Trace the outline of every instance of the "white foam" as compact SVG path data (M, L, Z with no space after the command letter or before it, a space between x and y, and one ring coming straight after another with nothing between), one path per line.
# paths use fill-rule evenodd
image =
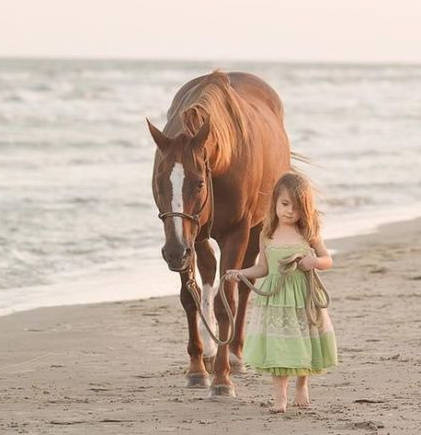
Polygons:
M24 311L42 307L95 303L138 299L170 295L179 293L180 281L178 274L170 272L163 260L147 260L142 265L142 269L138 271L108 274L94 277L81 281L48 285L5 289L0 292L0 315L6 315L15 312Z
M421 203L416 203L402 207L380 207L374 210L371 208L369 213L362 211L348 212L341 214L333 214L328 216L324 219L323 232L324 239L328 240L372 233L377 231L380 225L396 222L411 220L421 216Z

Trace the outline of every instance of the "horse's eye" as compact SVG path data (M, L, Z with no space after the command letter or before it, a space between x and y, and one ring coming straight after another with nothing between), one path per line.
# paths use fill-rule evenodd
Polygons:
M203 182L205 181L201 180L197 182L197 187L198 189L202 189L203 188L205 183Z

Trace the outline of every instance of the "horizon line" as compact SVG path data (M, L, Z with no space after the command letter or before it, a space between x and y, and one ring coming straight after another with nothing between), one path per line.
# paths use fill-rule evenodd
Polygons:
M38 60L61 61L106 61L137 62L178 63L234 63L293 64L319 64L324 65L328 64L345 65L362 65L385 66L421 66L421 61L384 60L375 60L371 61L359 60L349 60L295 59L262 59L240 58L201 58L149 57L123 56L119 57L115 56L105 56L101 55L97 56L61 55L6 55L0 54L0 60Z

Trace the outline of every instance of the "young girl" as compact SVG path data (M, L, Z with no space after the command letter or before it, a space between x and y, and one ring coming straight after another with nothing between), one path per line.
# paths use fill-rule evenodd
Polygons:
M314 204L313 191L308 181L302 176L295 173L287 173L279 179L274 188L270 207L260 239L260 252L257 264L250 268L227 271L227 279L239 281L240 274L249 279L253 279L266 276L259 289L266 292L275 292L271 297L258 295L255 299L244 348L244 361L260 371L272 374L274 405L270 412L285 412L287 403L288 376L297 376L295 405L302 407L309 407L308 376L314 374L322 373L323 369L337 365L336 343L334 331L326 308L317 309L318 322L311 322L306 310L308 295L308 279L305 272L314 269L324 270L332 267L332 260L320 236L319 229L319 216ZM296 266L282 269L285 259L291 258L294 254L298 255Z

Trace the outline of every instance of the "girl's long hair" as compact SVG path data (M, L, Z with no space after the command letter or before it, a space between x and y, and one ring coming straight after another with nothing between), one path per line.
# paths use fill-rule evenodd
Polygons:
M319 238L320 232L320 215L315 206L314 190L309 181L302 175L297 173L289 172L281 177L274 186L269 210L264 223L263 230L263 237L271 239L274 232L278 225L279 221L276 212L276 204L279 196L282 190L286 189L290 196L294 207L298 212L300 217L296 225L300 233L306 241L310 244L314 243Z

